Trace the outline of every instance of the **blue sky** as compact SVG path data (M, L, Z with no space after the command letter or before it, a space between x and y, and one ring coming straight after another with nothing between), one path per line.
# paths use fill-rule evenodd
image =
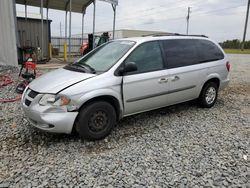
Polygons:
M119 4L117 8L117 16L116 29L129 29L148 30L169 32L182 33L186 33L186 23L187 9L190 5L192 11L190 17L190 34L204 34L218 41L222 41L235 38L242 39L246 10L247 0L165 0L119 0ZM113 11L110 4L97 0L96 15L96 31L105 31L112 30L113 16ZM51 10L49 12L49 18L53 20L52 25L52 36L60 36L60 21L61 23L64 36L65 18L65 14L63 11ZM92 32L93 6L91 5L86 9L85 22L85 32L87 33ZM81 34L81 14L73 13L72 16L72 34ZM28 12L34 13L38 13L40 12L39 8L33 7L28 7ZM24 11L24 6L20 5L17 5L17 11ZM250 25L247 34L247 39L250 39Z

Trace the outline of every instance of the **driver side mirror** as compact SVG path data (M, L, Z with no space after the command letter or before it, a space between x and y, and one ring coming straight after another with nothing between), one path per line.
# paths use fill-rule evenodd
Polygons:
M119 73L120 75L124 75L126 73L130 72L137 71L137 64L136 66L135 62L128 62L127 64L126 62L124 66L120 68Z

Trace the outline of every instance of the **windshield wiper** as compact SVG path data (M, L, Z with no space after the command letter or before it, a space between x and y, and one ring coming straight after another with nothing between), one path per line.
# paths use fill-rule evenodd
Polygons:
M86 69L80 66L76 66L73 64L69 64L64 67L65 68L69 70L75 70L81 72L86 72Z
M91 65L78 63L77 64L73 64L73 65L78 66L84 68L88 67L86 68L92 72L90 73L94 73L95 75L96 71L93 67L89 66Z

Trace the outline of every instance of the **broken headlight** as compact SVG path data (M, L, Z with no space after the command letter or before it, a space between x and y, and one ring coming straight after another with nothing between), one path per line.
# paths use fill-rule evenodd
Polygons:
M67 107L68 112L69 111L72 111L77 109L77 107L69 97L64 95L58 95L48 94L44 94L41 99L40 98L39 104L43 106L50 106L48 105L62 107Z

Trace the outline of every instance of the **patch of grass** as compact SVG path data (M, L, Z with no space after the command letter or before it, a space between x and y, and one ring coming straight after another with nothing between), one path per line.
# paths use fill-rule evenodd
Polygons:
M250 49L246 49L243 51L240 50L242 49L224 49L225 53L232 54L250 54Z

